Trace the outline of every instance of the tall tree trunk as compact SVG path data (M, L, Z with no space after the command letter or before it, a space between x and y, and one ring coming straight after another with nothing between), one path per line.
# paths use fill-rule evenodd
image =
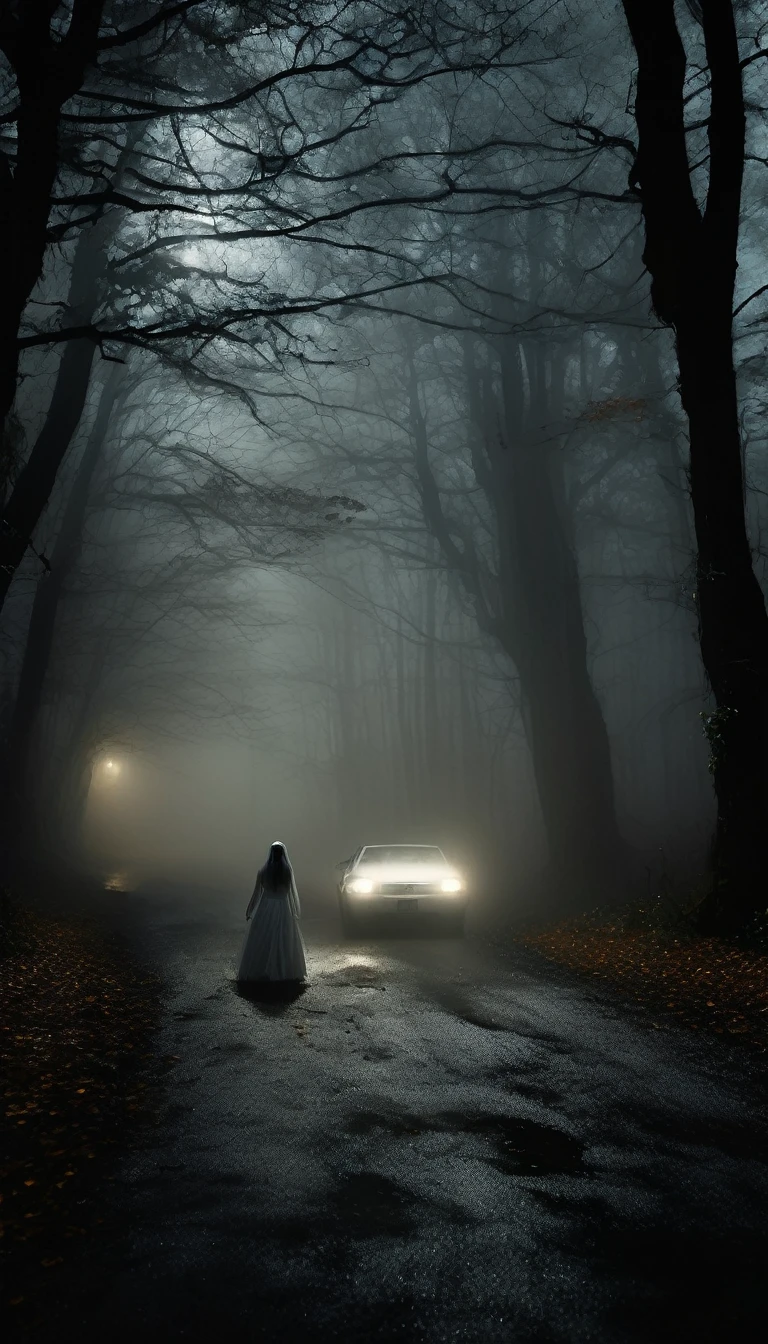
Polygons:
M358 680L356 674L355 635L350 608L343 603L340 614L340 621L334 625L334 644L336 707L339 729L339 747L337 768L340 772L338 785L341 804L341 814L349 825L350 818L358 818L360 811L360 803L358 773L360 756L358 714Z
M401 629L396 636L395 653L395 678L398 734L399 788L400 796L397 801L397 811L402 812L415 806L417 783L413 766L415 723L409 696L409 681L406 665L406 645Z
M527 348L526 368L530 402L526 416L521 347L509 340L501 348L502 393L505 431L504 441L489 444L489 456L497 483L495 494L499 532L502 538L500 575L504 607L504 642L518 669L527 711L527 728L550 853L557 871L577 885L576 898L592 883L611 882L622 848L616 816L611 758L606 723L591 680L577 564L569 522L565 514L559 445L548 442L547 359L540 341Z
M478 726L470 691L464 658L460 654L458 666L458 689L459 747L456 755L459 777L458 803L461 809L475 824L478 814L482 812L485 801L485 781L478 777L478 746L477 742Z
M499 567L494 581L484 570L469 530L444 513L440 490L431 467L427 423L421 406L414 358L410 359L409 404L417 474L425 519L473 603L479 625L499 643L518 668L539 799L553 862L563 882L563 899L580 896L613 878L622 850L615 813L611 764L606 725L591 683L576 561L563 519L541 417L531 417L539 428L536 434L526 428L526 403L520 346L509 341L502 349L502 390L500 406L490 388L481 383L470 338L465 345L465 369L470 410L470 430L475 477L495 515ZM545 367L531 361L528 387L545 393Z
M52 194L58 167L58 139L62 105L81 88L87 69L95 59L104 0L73 0L68 30L64 38L54 27L53 18L57 5L25 2L19 6L18 16L4 15L0 45L17 79L18 98L16 151L14 169L5 155L0 153L0 254L4 265L3 302L0 306L0 436L4 430L15 397L19 357L18 336L26 304L43 271Z
M123 366L115 364L103 388L93 425L69 495L51 556L51 573L39 579L32 608L9 735L7 761L9 805L5 814L12 820L7 833L15 849L28 833L35 790L30 787L31 747L51 658L57 616L68 579L79 557L92 479L102 453L110 419L123 377Z
M651 298L657 316L675 331L681 400L689 422L691 493L697 549L697 596L701 653L717 709L705 718L717 804L716 834L713 849L714 885L703 916L716 927L738 926L766 907L765 883L768 836L768 613L753 566L745 516L742 456L732 338L732 316L745 145L745 118L739 56L732 4L727 0L701 0L700 10L710 77L709 180L705 209L700 211L692 188L684 125L686 54L676 23L673 0L622 0L639 63L635 107L640 147L632 178L639 187L646 237L644 259L651 277Z
M4 508L0 536L0 611L3 605L17 569L24 557L36 527L47 505L59 471L79 422L86 399L96 347L91 339L72 340L65 345L45 425L16 481ZM74 257L67 303L67 316L74 325L87 326L92 322L100 303L105 299L104 280L108 249L115 227L115 215L102 213L96 223L81 232ZM129 131L114 170L114 181L119 184L142 132L135 128ZM0 330L0 358L2 354L2 334Z
M59 470L78 426L86 401L96 347L90 340L76 340L65 345L45 423L15 484L4 511L3 526L0 532L0 609L5 600L17 568L23 559L30 539L50 497ZM92 235L83 234L77 248L70 286L68 305L71 312L76 312L86 321L92 317L98 301L103 254Z
M77 706L67 724L67 731L55 750L52 769L48 771L41 797L41 810L35 842L35 853L50 860L63 859L75 862L82 854L83 829L98 740L99 715L94 711L108 658L108 645L97 648L80 689Z
M417 720L422 726L422 770L421 774L422 806L426 803L428 820L437 822L441 819L446 796L445 782L442 773L439 685L437 671L437 622L436 618L437 588L436 570L430 568L425 575L424 640L420 662L420 693Z

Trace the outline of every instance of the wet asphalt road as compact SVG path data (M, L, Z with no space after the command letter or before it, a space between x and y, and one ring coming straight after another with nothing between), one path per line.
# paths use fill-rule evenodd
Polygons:
M114 1188L120 1237L104 1250L88 1303L63 1312L59 1326L88 1339L104 1330L117 1339L219 1339L232 1330L239 1340L405 1340L580 1344L584 1341L747 1341L768 1339L766 1109L755 1064L689 1034L655 1030L645 1017L514 952L499 951L480 938L389 937L343 942L333 915L305 919L311 987L293 1004L255 1003L237 996L231 966L245 926L241 920L144 899L147 947L171 988L159 1051L180 1057L169 1073L164 1119L124 1161Z

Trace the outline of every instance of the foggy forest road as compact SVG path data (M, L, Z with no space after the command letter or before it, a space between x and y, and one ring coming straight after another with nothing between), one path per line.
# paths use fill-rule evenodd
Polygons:
M516 953L496 950L482 940L385 939L343 943L334 918L305 918L311 987L292 1005L256 1004L235 993L230 969L244 925L167 905L149 916L149 946L172 989L159 1051L180 1057L169 1074L165 1118L124 1161L114 1188L123 1243L105 1248L86 1301L74 1294L59 1323L88 1338L108 1324L111 1338L176 1339L295 1339L555 1342L608 1341L749 1341L765 1337L766 1116L751 1065L689 1035L654 1030L648 1020Z

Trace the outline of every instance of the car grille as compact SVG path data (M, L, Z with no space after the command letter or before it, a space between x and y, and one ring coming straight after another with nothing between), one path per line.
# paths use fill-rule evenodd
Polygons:
M412 896L415 897L432 894L438 889L434 883L415 883L386 883L382 884L379 890L382 895Z

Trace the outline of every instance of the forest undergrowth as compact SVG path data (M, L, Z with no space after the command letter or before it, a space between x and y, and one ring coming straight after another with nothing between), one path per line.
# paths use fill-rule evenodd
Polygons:
M6 1269L3 1297L19 1318L40 1310L40 1275L66 1274L68 1262L97 1238L104 1219L103 1187L118 1153L136 1127L150 1116L155 1059L151 1045L160 1005L160 987L157 979L128 955L124 947L84 917L51 917L28 909L4 892L0 922L0 1066L3 1078L2 1152L0 1156L0 1213Z
M696 900L678 903L665 890L627 908L616 910L601 909L542 927L532 927L519 933L519 941L551 961L606 984L650 1011L654 1028L662 1029L674 1023L687 1029L732 1040L761 1053L768 1050L768 925L758 925L739 941L700 936L696 928Z

